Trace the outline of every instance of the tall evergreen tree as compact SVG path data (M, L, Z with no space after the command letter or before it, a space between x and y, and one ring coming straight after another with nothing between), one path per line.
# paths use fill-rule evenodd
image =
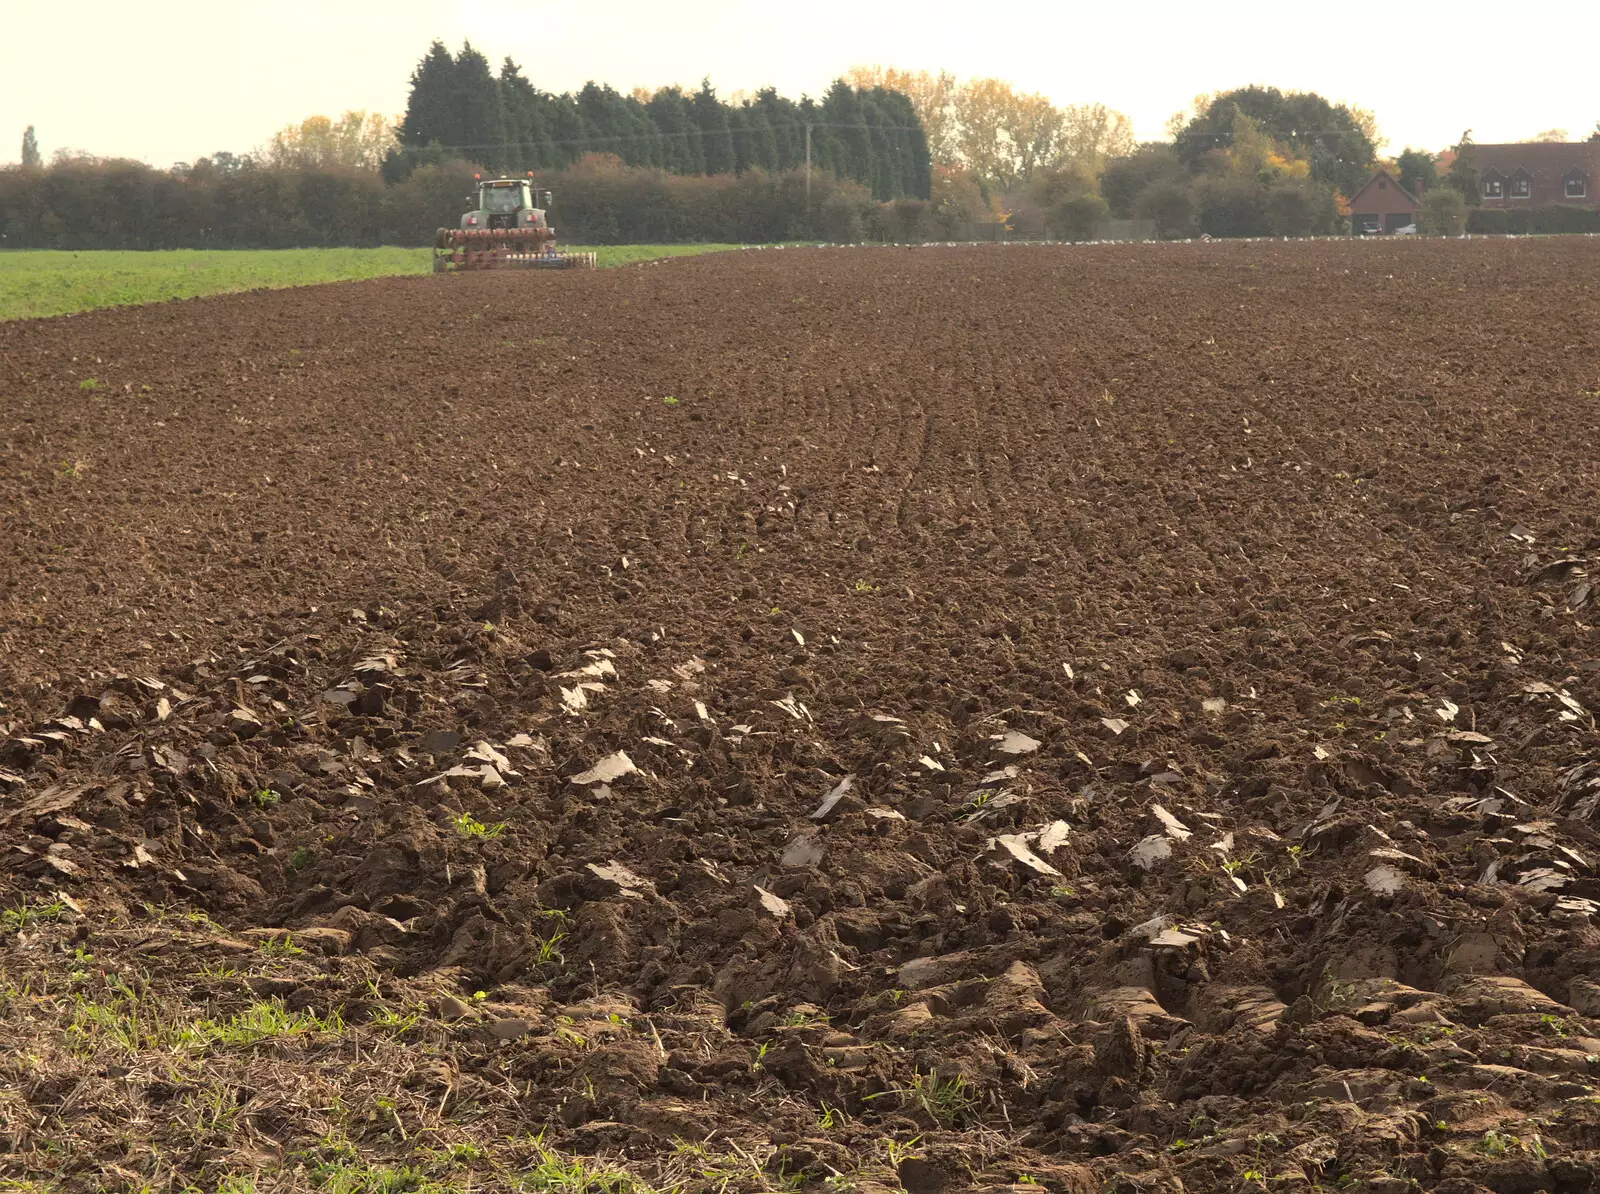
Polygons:
M704 155L702 173L717 174L734 172L735 159L727 108L717 97L707 77L690 102L691 120L700 131Z
M432 145L443 146L451 143L459 132L452 113L451 95L455 77L455 61L443 43L436 40L412 74L411 89L406 112L396 132L402 146L421 149Z
M892 132L884 127L891 123L878 104L876 92L858 91L857 96L863 122L868 152L868 177L862 179L869 187L875 198L882 200L904 194L899 177L899 164L896 158Z
M752 167L751 156L750 129L746 119L746 110L742 107L729 106L727 110L727 119L730 130L735 173L743 174Z
M775 173L779 168L778 150L775 134L768 120L768 108L758 102L745 101L741 109L748 167Z
M446 143L446 147L492 170L504 169L508 156L501 98L487 58L467 42L456 57L453 83L456 141Z
M584 152L589 132L574 97L569 94L556 95L539 92L539 102L543 119L549 131L557 166L564 166L576 161Z
M507 142L517 148L507 167L513 171L555 169L561 162L546 122L547 97L538 92L522 74L519 66L508 57L503 63L498 81Z
M630 166L646 166L656 164L655 129L639 102L623 96L608 85L600 85L591 81L577 94L576 105L585 125L589 150L614 154Z
M499 169L521 153L512 124L512 135L508 135L501 89L491 72L488 60L467 42L454 58L443 44L436 40L413 73L406 112L396 131L400 149L385 162L385 174L392 182L407 175L418 165L451 157L468 158L490 169Z
M801 100L793 106L795 117L795 129L793 137L794 167L804 166L807 161L807 146L806 126L813 126L813 131L809 139L811 147L810 162L814 168L832 169L835 155L831 135L832 131L825 122L826 117L820 106L808 96L802 96Z
M929 198L931 183L931 156L926 135L910 99L904 93L876 87L872 94L883 121L894 165L892 171L892 195Z
M823 140L826 147L826 164L841 176L871 185L872 172L872 151L858 92L842 80L836 80L824 97L821 109L827 135Z
M635 159L638 165L660 168L663 164L663 149L658 131L645 105L635 95L624 99L636 142Z
M927 142L908 97L878 86L866 91L838 80L819 104L807 98L796 103L767 88L738 106L723 103L707 78L691 96L676 87L663 88L644 102L598 82L589 82L576 94L553 95L536 89L513 60L505 59L496 78L486 58L467 42L456 55L436 40L413 72L407 110L397 130L400 149L384 163L385 178L399 182L420 164L465 156L490 170L559 169L591 150L613 154L629 165L661 168L670 173L696 175L790 170L806 162L806 125L813 125L812 164L868 186L878 198L928 195L930 166Z
M693 120L689 103L679 88L669 87L657 91L646 106L648 112L661 138L663 166L668 172L680 174L704 174L706 162L699 129Z
M575 103L584 125L585 135L584 151L622 154L622 140L625 130L619 127L610 100L615 93L591 80L576 94Z
M774 169L786 171L804 163L804 122L798 106L792 101L778 95L775 89L768 87L757 92L755 106L760 109L768 128L772 133L776 158Z
M1446 184L1458 191L1469 206L1480 206L1482 199L1476 152L1471 130L1464 131L1455 149L1455 157L1451 165Z
M27 168L39 168L42 164L42 156L39 150L34 126L30 125L25 130L22 141L22 167Z

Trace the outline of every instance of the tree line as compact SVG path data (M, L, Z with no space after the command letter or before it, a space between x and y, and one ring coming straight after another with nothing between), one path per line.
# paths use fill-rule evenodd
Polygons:
M785 98L769 87L733 103L722 100L707 79L692 93L675 86L623 95L609 86L591 81L576 93L555 94L538 89L509 56L494 73L487 58L468 43L455 55L437 40L413 72L407 110L395 130L398 144L383 163L385 178L398 183L419 166L455 158L473 160L492 172L558 171L595 152L611 155L627 166L686 176L787 172L806 164L808 128L812 166L863 186L879 201L929 197L931 162L924 130L907 95L881 85L853 86L841 78L818 100Z
M409 109L396 127L358 111L333 120L317 116L285 128L257 155L218 154L165 172L135 163L59 157L52 165L0 171L0 246L61 248L264 247L429 243L437 227L456 223L473 170L508 171L537 159L540 184L557 192L553 220L568 242L966 239L1012 233L1080 240L1098 235L1108 217L1147 219L1164 236L1308 235L1336 230L1339 192L1371 164L1372 143L1357 114L1319 100L1256 87L1209 98L1181 123L1172 142L1134 145L1126 118L1097 105L1062 109L991 79L956 86L946 77L860 69L834 86L821 104L792 106L801 118L839 113L849 98L893 97L905 107L904 128L916 127L911 162L922 179L909 189L886 185L881 165L906 159L870 153L872 135L861 128L814 127L810 204L802 171L805 124L769 119L752 141L752 110L790 111L772 92L724 106L706 85L693 98L671 89L627 101L597 84L567 98L526 90L511 63L497 80L471 46L454 56L436 45L416 70ZM664 137L655 132L627 140L610 131L650 111L685 114L699 136ZM541 112L537 125L521 122L506 94L520 94ZM705 134L705 127L732 128L730 112L740 113L742 138ZM705 155L718 145L736 149L734 159ZM736 147L760 143L759 164Z
M31 127L25 137L23 167L0 170L0 247L62 248L277 247L431 243L438 227L456 225L475 172L537 172L540 184L560 195L553 217L568 243L674 240L763 241L961 234L966 212L952 209L948 185L936 196L926 138L909 98L888 87L836 81L820 99L789 100L770 88L727 102L706 81L694 93L675 86L625 95L594 82L573 95L539 90L508 57L497 74L469 43L454 55L436 41L414 69L406 112L395 122L361 110L333 119L320 115L286 126L254 154L219 153L163 171L135 162L60 154L46 167Z
M1470 132L1442 156L1408 148L1391 162L1378 157L1381 139L1371 113L1315 95L1256 85L1199 97L1169 122L1166 140L1135 143L1128 118L1099 104L1059 105L1000 81L878 67L854 67L819 100L787 100L770 89L724 102L709 85L622 94L598 82L562 96L537 89L508 58L497 74L470 44L454 55L436 42L413 71L407 111L393 121L361 110L289 124L254 154L221 153L162 171L138 163L59 155L46 167L33 128L24 135L23 166L0 170L0 246L77 248L264 247L429 243L437 226L456 224L473 171L534 172L557 196L553 219L567 242L985 239L1024 235L1080 240L1104 234L1109 219L1138 220L1161 237L1319 235L1348 230L1349 200L1380 164L1395 170L1406 189L1425 192L1422 227L1436 232L1593 230L1600 218L1571 209L1507 214L1481 208ZM803 171L808 128L813 170Z
M1311 93L1284 92L1272 87L1251 86L1198 99L1170 122L1171 141L1147 144L1108 163L1100 181L1100 194L1110 214L1149 221L1162 237L1204 235L1219 237L1327 235L1339 231L1348 211L1347 199L1370 178L1376 158L1376 128L1368 114Z
M0 169L0 248L64 250L202 248L252 249L431 244L440 225L454 226L481 164L458 159L419 165L400 182L386 183L377 171L340 166L276 167L219 154L173 172L134 162L62 156L47 167ZM929 199L876 200L867 187L824 170L769 172L688 176L628 165L614 155L590 153L562 170L544 172L539 180L556 194L551 220L565 244L826 241L949 239L969 235L968 195L942 176Z
M875 66L854 66L844 80L860 88L885 88L906 96L923 128L934 165L963 170L983 186L1003 191L1026 185L1042 174L1068 166L1096 177L1108 159L1133 151L1134 139L1130 118L1099 103L1058 106L1041 94L1021 92L1004 79L976 78L960 81L950 72L911 71Z
M968 124L975 106L971 101L947 105L953 133L929 137L932 145L974 176L997 220L1019 233L1077 239L1093 237L1110 218L1142 221L1161 237L1305 236L1337 232L1347 211L1343 200L1369 178L1376 155L1376 126L1369 113L1310 94L1253 86L1199 97L1168 124L1169 140L1134 144L1122 116L1093 106L1062 109L1028 121L1029 102L1018 104L1024 115L999 118L996 133L975 138ZM969 145L997 139L1009 169L985 169ZM1040 125L1048 130L1045 155L1025 152ZM947 119L935 102L934 128ZM928 92L913 84L909 93L920 100Z

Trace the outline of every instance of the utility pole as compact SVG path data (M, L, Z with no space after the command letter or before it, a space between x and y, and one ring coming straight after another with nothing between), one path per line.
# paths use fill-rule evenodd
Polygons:
M811 196L811 140L812 124L808 121L805 126L805 146L806 168L805 181L807 210L809 211Z

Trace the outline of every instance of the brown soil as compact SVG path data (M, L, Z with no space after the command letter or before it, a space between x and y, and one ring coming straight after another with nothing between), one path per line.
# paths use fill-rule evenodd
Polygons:
M750 252L591 275L421 277L203 300L0 327L0 1009L0 1176L68 1187L340 1190L904 1188L915 1194L1038 1183L1052 1190L1586 1191L1600 1181L1600 652L1595 645L1600 243L1539 241Z

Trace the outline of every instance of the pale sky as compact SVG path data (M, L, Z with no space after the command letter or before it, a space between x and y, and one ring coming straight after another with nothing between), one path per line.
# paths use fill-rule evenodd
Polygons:
M1532 7L1464 0L1428 0L1364 6L1275 0L1140 0L885 3L873 0L743 3L727 0L609 0L584 4L473 0L79 0L66 4L18 2L6 6L4 67L0 69L0 163L18 161L23 128L34 123L45 156L64 147L166 165L223 150L247 153L276 129L310 114L359 109L403 112L410 72L436 36L455 50L467 38L496 64L510 54L536 86L559 93L594 79L623 90L711 79L721 94L773 85L785 95L819 94L850 65L876 63L1001 78L1062 103L1102 102L1131 116L1140 139L1161 138L1167 117L1197 94L1259 82L1366 106L1375 112L1392 154L1408 144L1443 149L1470 127L1479 143L1523 139L1554 126L1584 138L1600 119L1600 78L1594 67L1600 36L1600 2L1559 0Z

